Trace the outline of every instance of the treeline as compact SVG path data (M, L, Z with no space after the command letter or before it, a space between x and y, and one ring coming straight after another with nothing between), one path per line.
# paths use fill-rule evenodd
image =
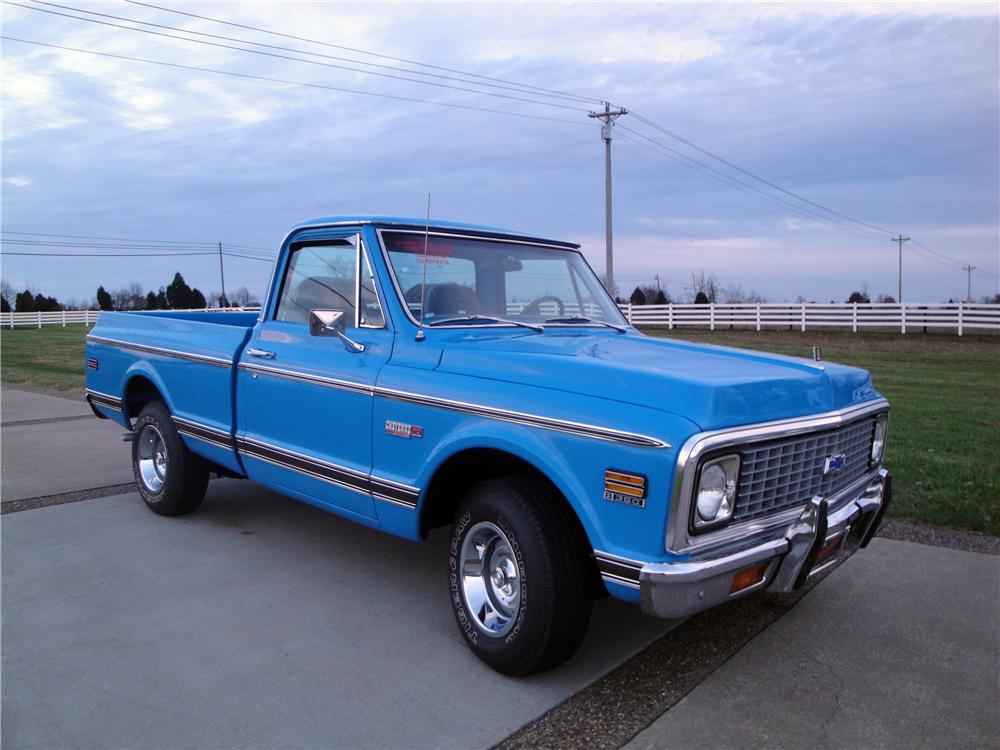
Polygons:
M97 290L95 299L81 301L73 299L62 304L55 298L30 289L15 293L11 285L4 280L0 289L0 312L45 312L81 309L91 309L109 311L131 311L185 309L203 309L213 307L251 307L261 304L256 296L245 287L239 287L228 297L218 292L211 290L207 296L197 288L188 285L178 271L169 285L162 286L156 291L146 292L137 280L124 287L109 291L102 284Z
M127 287L110 292L105 289L103 285L98 288L96 295L97 305L100 310L113 311L160 310L181 309L199 309L208 307L208 302L204 294L197 287L191 288L178 271L169 285L160 287L158 291L150 291L144 295L142 285L138 282L131 282Z
M745 303L765 303L767 299L753 290L745 291L741 285L734 283L724 286L715 274L708 274L704 270L691 274L691 284L682 286L686 292L676 300L657 283L636 286L627 300L633 305L663 305L678 302L691 302L698 304L726 303L730 304ZM619 297L618 302L624 302Z
M62 311L64 307L56 298L43 295L42 293L35 293L28 289L26 289L13 295L15 301L12 306L7 293L0 294L0 312L43 312Z

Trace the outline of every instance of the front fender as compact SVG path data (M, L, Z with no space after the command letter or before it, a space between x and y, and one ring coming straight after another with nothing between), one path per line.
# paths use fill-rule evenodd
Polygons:
M517 425L492 424L470 425L453 432L433 449L419 477L417 485L424 488L417 511L422 513L427 488L444 463L461 452L476 449L487 449L501 451L517 457L532 466L549 479L570 503L589 537L592 541L600 523L594 509L584 502L585 490L578 477L564 458L554 450L549 436Z

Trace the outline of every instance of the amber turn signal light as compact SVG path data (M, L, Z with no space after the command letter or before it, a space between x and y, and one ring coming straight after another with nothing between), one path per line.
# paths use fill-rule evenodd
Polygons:
M744 569L736 573L733 578L730 589L731 595L751 587L763 581L768 569L770 565L770 560Z

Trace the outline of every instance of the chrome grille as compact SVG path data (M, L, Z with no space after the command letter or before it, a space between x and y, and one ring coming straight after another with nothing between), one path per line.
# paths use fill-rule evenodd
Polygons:
M815 496L830 497L862 477L868 471L876 418L868 417L833 429L748 445L740 450L742 460L733 521L746 521L801 505ZM826 459L843 454L845 461L841 469L824 474Z

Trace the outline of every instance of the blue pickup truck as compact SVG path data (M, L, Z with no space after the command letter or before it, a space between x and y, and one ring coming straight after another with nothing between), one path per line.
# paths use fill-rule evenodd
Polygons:
M574 244L468 224L378 217L330 217L296 225L283 241L261 312L104 313L86 341L87 399L98 417L113 419L129 430L137 489L150 509L166 517L191 512L202 502L210 473L245 478L366 525L417 541L437 527L450 526L448 558L442 570L458 627L474 653L497 671L518 676L551 668L570 658L586 634L593 598L609 594L662 618L681 618L759 590L790 592L870 541L891 498L890 476L882 467L889 408L865 371L835 364L648 337L629 325Z

